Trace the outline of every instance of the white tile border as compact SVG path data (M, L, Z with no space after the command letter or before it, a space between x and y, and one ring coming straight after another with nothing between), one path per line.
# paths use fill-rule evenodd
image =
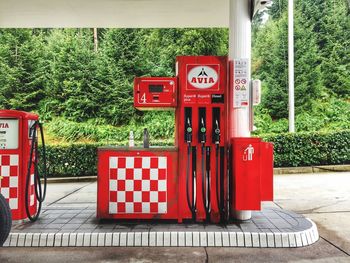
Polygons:
M190 247L194 246L199 247L243 247L278 248L276 247L291 248L310 246L320 238L316 224L311 220L306 218L311 224L311 228L297 232L278 232L274 233L270 232L266 233L222 231L222 232L189 231L183 232L170 231L164 232L160 231L156 232L124 232L102 233L11 233L9 237L3 245L5 247L37 247L41 246L54 247L102 247L106 246L125 247L135 246L138 247L147 247L151 246L158 247Z

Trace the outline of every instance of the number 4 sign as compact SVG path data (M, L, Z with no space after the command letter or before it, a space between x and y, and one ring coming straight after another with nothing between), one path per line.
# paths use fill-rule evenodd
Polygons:
M143 94L140 99L141 103L145 104L147 102L146 99L146 93L143 93Z

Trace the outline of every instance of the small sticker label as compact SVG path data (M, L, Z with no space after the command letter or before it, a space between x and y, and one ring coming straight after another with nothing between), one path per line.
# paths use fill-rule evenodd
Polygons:
M252 161L253 159L254 151L255 151L253 146L250 143L249 146L244 150L243 155L243 161Z
M214 103L224 103L224 94L212 94L211 97L211 102Z
M235 59L234 62L234 73L233 88L234 86L233 92L234 108L248 107L249 105L249 60L247 59Z

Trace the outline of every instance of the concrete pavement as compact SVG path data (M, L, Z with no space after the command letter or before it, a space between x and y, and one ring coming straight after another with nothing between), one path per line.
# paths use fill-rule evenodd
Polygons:
M183 262L307 262L350 262L350 237L349 233L350 225L350 173L320 173L322 174L288 175L275 176L275 204L283 208L301 213L314 220L318 225L321 238L315 245L306 248L290 249L216 248L83 248L28 248L0 248L0 262L23 262L24 256L27 262L72 262ZM95 201L96 195L96 183L73 183L68 184L50 184L47 204L77 204L86 200Z

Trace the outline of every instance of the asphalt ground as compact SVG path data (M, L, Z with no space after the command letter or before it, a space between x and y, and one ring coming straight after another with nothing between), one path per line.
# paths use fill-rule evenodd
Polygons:
M282 208L303 214L317 223L321 240L309 247L284 249L284 248L263 249L247 248L124 248L117 247L113 248L0 248L0 262L107 262L350 262L350 172L332 173L286 175L275 176L275 204ZM96 183L86 182L79 183L49 184L49 193L46 204L78 204L87 200L95 201L96 197Z

